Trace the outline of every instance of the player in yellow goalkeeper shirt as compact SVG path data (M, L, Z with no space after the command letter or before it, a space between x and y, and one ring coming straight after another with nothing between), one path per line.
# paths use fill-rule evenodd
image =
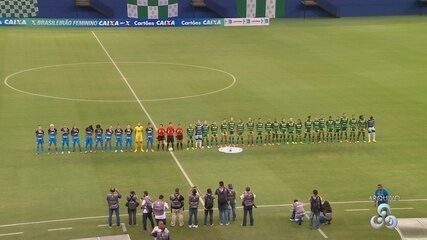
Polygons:
M141 152L144 152L143 147L143 134L144 128L139 121L136 127L135 125L134 131L135 133L135 150L133 151L137 152L139 147Z

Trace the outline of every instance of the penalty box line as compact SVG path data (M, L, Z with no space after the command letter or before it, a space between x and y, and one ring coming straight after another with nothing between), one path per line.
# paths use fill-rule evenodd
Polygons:
M156 124L147 110L142 103L142 102L132 87L123 73L120 69L103 44L95 33L94 31L90 31L96 40L115 68L126 85L131 92L141 109L145 114L153 125L156 131L158 130L157 126ZM175 154L171 151L169 151L170 154L173 159L191 187L195 185L193 183L191 180L178 159ZM204 207L204 202L202 198L200 198L202 204ZM201 197L201 192L200 195Z

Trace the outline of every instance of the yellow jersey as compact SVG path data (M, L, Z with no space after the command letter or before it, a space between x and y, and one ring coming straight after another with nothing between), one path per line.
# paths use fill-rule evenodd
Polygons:
M142 126L136 126L134 129L135 135L142 135L144 130L144 127Z

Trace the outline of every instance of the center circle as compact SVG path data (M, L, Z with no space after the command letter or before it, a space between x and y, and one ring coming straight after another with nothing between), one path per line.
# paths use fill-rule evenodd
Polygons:
M88 62L52 65L32 68L13 73L5 78L4 84L17 92L40 97L73 101L100 102L134 102L138 101L147 102L164 101L199 97L214 94L226 90L236 84L237 80L233 74L219 69L203 66L187 64L163 62L115 62L131 87L138 95L139 100L129 99L131 95L124 81L110 62ZM57 93L67 92L68 97ZM27 80L31 78L31 84Z

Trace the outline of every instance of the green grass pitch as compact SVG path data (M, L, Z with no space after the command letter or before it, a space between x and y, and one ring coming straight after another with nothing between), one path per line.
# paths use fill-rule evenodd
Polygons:
M104 153L36 156L33 132L38 123L47 128L48 124L77 124L81 130L88 124L135 124L139 121L145 124L148 120L121 77L92 34L93 30L126 78L156 124L172 121L186 125L197 120L219 121L225 117L243 118L304 118L308 115L371 114L377 119L377 144L322 144L245 148L242 154L223 154L213 150L175 152L177 157L191 180L201 189L216 188L218 180L234 184L239 193L249 184L257 195L257 205L278 205L290 203L296 197L306 202L312 189L318 189L323 198L333 202L367 201L378 183L382 183L395 195L402 199L391 206L410 209L392 211L398 217L426 217L427 201L402 201L413 199L426 199L427 139L425 129L427 102L426 34L427 24L422 17L386 17L315 20L276 20L270 27L232 28L206 28L108 29L0 28L0 133L1 158L0 235L23 231L21 235L4 236L0 239L68 239L119 234L122 230L96 226L106 223L106 217L42 223L30 223L48 220L103 216L107 214L105 195L110 186L117 186L124 195L133 188L138 194L147 189L154 198L159 194L170 195L176 186L186 192L190 186L169 153ZM218 213L214 212L216 223L214 227L171 229L173 239L325 239L320 233L309 229L306 221L302 227L289 222L289 206L259 208L255 210L255 227L240 227L242 213L239 209L238 221L227 227L218 226ZM333 224L321 228L330 239L400 239L396 231L387 229L373 230L368 223L375 210L372 202L332 204L334 215ZM3 84L3 80L11 74L30 68L39 68L9 77L8 83L19 90L61 98L99 100L95 101L62 100L30 95L15 91ZM231 75L211 69L219 69L235 76L238 81L226 90L198 97L159 101L154 99L175 98L207 93L225 88L233 83ZM152 239L139 228L128 228L131 239ZM73 228L58 232L47 232L48 228ZM345 209L370 209L367 211L349 212ZM185 64L209 67L200 68L175 64ZM123 200L121 214L126 212Z

